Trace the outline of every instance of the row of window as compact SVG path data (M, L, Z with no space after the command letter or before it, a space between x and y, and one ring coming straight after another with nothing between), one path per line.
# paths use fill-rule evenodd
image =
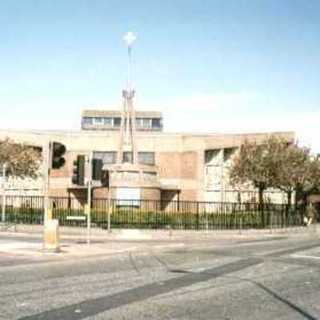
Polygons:
M206 150L205 153L205 162L207 165L211 165L215 164L219 165L222 160L224 163L229 161L235 153L236 152L236 148L223 148L225 149L220 149Z
M106 126L113 127L115 128L120 127L121 122L121 118L119 117L84 117L83 120L83 125L89 125ZM161 127L161 119L159 118L136 118L136 127L140 129L160 129Z
M115 164L117 160L117 152L115 151L109 151L107 152L94 152L93 156L95 160L96 159L102 159L104 164ZM149 165L154 165L155 163L155 156L154 152L138 152L138 161L140 164ZM123 152L123 157L122 162L125 163L132 163L133 161L133 156L132 152Z

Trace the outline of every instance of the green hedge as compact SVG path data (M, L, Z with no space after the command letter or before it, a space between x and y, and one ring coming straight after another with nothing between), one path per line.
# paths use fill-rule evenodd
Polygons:
M144 211L136 208L124 209L113 208L111 216L111 228L145 228L150 229L163 228L184 229L231 229L250 228L279 227L291 225L302 225L302 215L295 211L286 214L283 210L275 210L262 212L257 210L256 211L240 212L239 211L218 213L203 213L197 214L189 212ZM11 223L32 224L43 224L43 209L23 208L16 208L8 207L6 210L6 221ZM53 209L53 218L58 219L61 226L86 226L86 220L80 221L68 220L67 216L81 216L86 217L84 210L60 209ZM106 210L91 209L91 221L93 226L107 228L108 215Z

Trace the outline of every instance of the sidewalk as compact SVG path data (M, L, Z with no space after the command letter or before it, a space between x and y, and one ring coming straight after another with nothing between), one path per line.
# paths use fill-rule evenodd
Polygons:
M231 230L174 230L166 229L112 229L110 234L107 230L98 228L92 228L90 231L90 238L94 240L151 240L187 240L216 239L241 239L279 237L287 236L286 237L301 235L302 236L314 235L319 237L320 233L320 224L314 224L308 227L301 226L297 227L272 229L245 229L241 230L237 229ZM84 227L69 227L61 226L59 229L61 239L70 239L87 240L88 230ZM23 233L30 235L42 236L43 232L43 226L39 225L25 225L19 224L5 232L14 234ZM0 230L0 234L3 234L4 232Z
M37 226L17 225L16 232L4 231L0 231L0 254L5 254L15 256L31 257L39 260L46 261L96 257L101 257L128 252L145 252L155 250L168 250L192 245L201 246L211 242L212 245L231 245L235 243L242 243L260 241L267 241L278 240L291 237L307 237L311 239L319 238L319 234L320 229L318 225L314 225L308 228L304 227L272 230L268 229L262 230L231 230L215 231L169 230L148 230L126 229L115 229L110 233L106 230L96 229L92 229L89 239L86 228L60 227L60 250L58 253L46 252L43 249L43 226Z
M0 232L0 260L5 260L9 258L12 262L15 258L31 262L43 262L64 261L93 258L98 259L125 253L136 252L142 253L154 251L183 248L185 244L179 241L132 241L92 239L89 244L83 239L77 239L74 237L71 239L65 239L60 242L60 247L58 252L47 251L43 249L43 241L40 235L21 233L6 233ZM11 265L15 265L14 261Z

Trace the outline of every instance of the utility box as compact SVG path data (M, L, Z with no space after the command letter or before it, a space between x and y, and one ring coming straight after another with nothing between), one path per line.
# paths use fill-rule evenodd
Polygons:
M58 252L59 250L59 221L56 219L48 219L45 224L44 231L44 249L50 251L54 252Z

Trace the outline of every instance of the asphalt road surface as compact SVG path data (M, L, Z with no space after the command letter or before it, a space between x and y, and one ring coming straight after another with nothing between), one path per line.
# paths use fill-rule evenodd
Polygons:
M316 239L299 237L301 238L264 241L230 242L219 244L213 241L189 242L184 247L164 250L146 250L138 252L62 261L36 261L31 257L16 257L0 253L0 319L152 319L320 319L320 242Z

